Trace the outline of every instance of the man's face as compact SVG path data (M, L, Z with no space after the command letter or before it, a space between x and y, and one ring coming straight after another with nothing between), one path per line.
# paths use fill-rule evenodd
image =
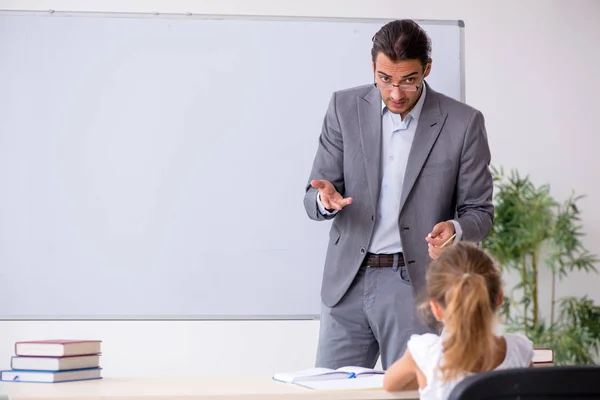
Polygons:
M386 55L380 52L377 56L373 66L376 82L383 100L390 111L394 113L399 114L404 118L417 102L422 91L423 83L423 79L429 74L431 66L431 60L424 68L419 59L413 59L394 62L389 59ZM408 89L418 86L418 90L414 91Z

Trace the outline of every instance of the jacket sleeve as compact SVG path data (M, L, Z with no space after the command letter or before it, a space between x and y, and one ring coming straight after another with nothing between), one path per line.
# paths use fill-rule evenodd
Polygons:
M492 228L494 213L494 207L492 202L493 186L493 180L490 168L491 157L483 115L479 111L475 111L468 125L464 139L460 163L457 184L457 221L460 225L462 232L462 240L480 242L488 236Z
M322 213L319 209L317 200L318 190L312 187L310 183L313 180L326 180L332 183L338 192L343 196L344 192L343 153L343 141L339 122L336 109L336 94L334 93L330 101L329 106L324 119L316 153L308 182L305 188L304 202L304 206L308 216L314 220L325 220L334 218L337 213Z

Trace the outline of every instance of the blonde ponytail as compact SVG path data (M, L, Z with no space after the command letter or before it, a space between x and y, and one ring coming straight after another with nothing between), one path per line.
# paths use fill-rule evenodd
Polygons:
M428 291L429 299L438 303L444 311L443 362L440 369L444 381L463 376L467 373L489 371L495 367L497 350L497 340L494 334L495 313L501 288L501 282L499 272L492 260L485 252L471 244L460 242L444 251L440 257L431 264L427 276Z
M444 323L446 336L443 343L444 363L440 369L445 380L456 378L466 371L488 371L494 367L496 350L496 342L493 330L494 314L490 302L489 295L484 277L475 273L459 279L455 287L448 291L446 295L446 305Z

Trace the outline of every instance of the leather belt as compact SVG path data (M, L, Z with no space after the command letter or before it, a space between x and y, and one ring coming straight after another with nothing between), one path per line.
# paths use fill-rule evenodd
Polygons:
M366 257L365 257L361 266L368 267L393 267L394 254L377 254L367 253ZM398 266L404 266L405 264L404 260L403 253L398 253Z

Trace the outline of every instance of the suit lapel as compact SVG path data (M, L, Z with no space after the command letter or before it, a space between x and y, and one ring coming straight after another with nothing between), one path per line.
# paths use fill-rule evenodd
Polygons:
M373 201L374 208L377 208L379 194L381 183L380 169L381 147L381 119L382 101L378 90L374 86L365 97L358 97L358 113L362 147L369 188Z
M437 95L428 85L427 92L409 155L404 179L400 204L400 213L404 205L430 152L434 144L440 133L447 114L441 112Z

